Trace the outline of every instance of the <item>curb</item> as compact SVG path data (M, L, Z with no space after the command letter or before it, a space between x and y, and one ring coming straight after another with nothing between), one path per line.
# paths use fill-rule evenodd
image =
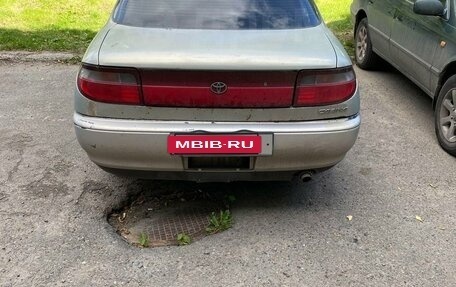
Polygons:
M0 51L0 61L21 62L55 62L72 63L76 63L80 62L81 55L65 52L39 52L17 51Z

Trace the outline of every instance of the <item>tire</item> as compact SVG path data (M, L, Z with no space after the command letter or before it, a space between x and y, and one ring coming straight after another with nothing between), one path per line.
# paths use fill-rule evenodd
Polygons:
M379 60L379 56L373 52L372 47L372 43L370 37L367 18L363 18L358 24L355 33L355 61L358 66L362 69L369 70L375 69L378 65Z
M456 157L456 75L453 75L446 81L441 90L438 96L435 109L435 129L438 141L443 149L448 153Z

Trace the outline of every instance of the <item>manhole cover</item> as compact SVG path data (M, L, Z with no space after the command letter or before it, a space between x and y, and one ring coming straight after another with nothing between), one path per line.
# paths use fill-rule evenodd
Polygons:
M212 197L210 199L206 198L200 190L198 193L172 194L157 197L140 195L136 200L121 211L111 214L109 218L109 223L116 228L117 232L125 239L134 245L141 246L141 237L145 235L149 247L154 247L174 245L178 245L177 238L179 234L184 234L189 236L193 242L206 236L206 229L209 224L209 218L212 212L218 212L227 208L223 203L223 198L219 199Z

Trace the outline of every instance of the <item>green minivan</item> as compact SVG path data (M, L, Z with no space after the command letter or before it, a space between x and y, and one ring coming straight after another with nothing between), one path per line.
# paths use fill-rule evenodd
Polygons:
M354 24L356 51L355 59L358 66L363 69L375 69L380 58L385 60L414 82L432 98L435 111L435 127L438 140L443 149L456 157L456 17L455 10L456 0L354 0L351 6L352 19Z

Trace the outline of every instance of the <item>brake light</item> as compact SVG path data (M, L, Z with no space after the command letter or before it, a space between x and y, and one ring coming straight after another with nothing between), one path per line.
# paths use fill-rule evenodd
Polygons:
M294 102L294 106L300 107L305 106L318 106L336 104L343 102L351 98L354 94L356 90L356 78L352 67L331 70L311 71L301 71L298 76L296 88L296 92Z
M138 105L142 103L141 96L141 90L138 73L134 69L114 68L104 68L89 66L83 66L78 76L78 87L82 94L88 98L95 101L116 104L123 104Z

